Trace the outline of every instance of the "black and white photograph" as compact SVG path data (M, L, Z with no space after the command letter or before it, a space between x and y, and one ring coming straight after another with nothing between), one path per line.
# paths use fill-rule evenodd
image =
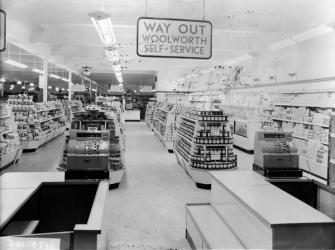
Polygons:
M144 250L321 249L335 249L335 0L0 0L0 250Z

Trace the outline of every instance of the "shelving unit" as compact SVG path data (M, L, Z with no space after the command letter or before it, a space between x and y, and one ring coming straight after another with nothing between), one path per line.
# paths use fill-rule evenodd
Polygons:
M272 127L273 131L293 132L293 143L297 146L298 150L300 166L299 167L306 172L316 176L326 181L328 180L328 167L330 164L330 149L332 145L330 142L330 127L332 118L333 108L329 107L322 107L309 106L308 102L304 107L301 102L299 104L292 102L288 103L282 102L278 102L273 105L275 105L272 120L273 122Z
M168 152L172 153L173 151L173 141L175 130L176 115L180 114L181 109L181 105L176 105L164 103L158 103L156 104L155 111L153 119L153 124L152 129L157 137L158 137L165 147L167 148Z
M152 129L153 129L153 122L155 111L155 102L151 101L149 102L148 103L146 107L145 120L145 121L149 128Z
M20 137L22 147L24 151L34 151L42 145L63 133L66 128L66 119L64 115L63 107L62 103L57 101L42 103L33 103L31 98L28 96L21 95L17 96L10 96L8 101L11 106L17 126L18 133Z
M221 111L203 111L187 108L178 118L178 127L174 146L174 150L178 162L191 177L198 187L205 188L210 188L211 182L208 170L225 170L237 168L237 158L233 151L232 134L230 124L228 120L228 116Z
M13 114L12 114L10 106L4 102L0 102L0 171L1 171L18 162L20 158L22 153L22 149L14 120Z
M83 111L83 106L81 101L71 101L71 106L72 116L77 113Z
M219 98L224 100L224 103L219 105L219 106L225 113L230 114L234 129L234 145L248 152L252 153L254 149L254 139L256 131L265 130L269 127L271 127L272 122L271 117L273 110L272 102L269 99L267 95L263 94L255 94L251 95L245 94L239 94L225 93L225 96Z

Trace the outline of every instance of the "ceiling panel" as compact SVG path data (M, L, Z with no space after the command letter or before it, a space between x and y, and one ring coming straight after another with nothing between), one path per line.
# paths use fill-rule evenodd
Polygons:
M263 49L269 44L319 25L335 21L335 0L329 0L316 1L310 0L205 0L205 9L203 9L203 0L56 0L0 0L2 8L6 10L8 17L8 23L11 29L8 33L10 39L20 42L26 47L42 55L59 60L78 71L85 65L92 66L92 73L103 73L99 78L102 83L111 81L113 69L104 56L103 48L96 31L88 16L91 11L102 10L110 14L119 48L119 54L129 58L122 61L122 66L129 70L156 71L162 79L173 72L188 71L195 67L205 68L230 59L247 52L252 52ZM136 53L136 25L137 19L145 14L149 16L194 19L202 19L204 14L206 19L213 23L213 57L208 60L187 60L183 59L139 58Z

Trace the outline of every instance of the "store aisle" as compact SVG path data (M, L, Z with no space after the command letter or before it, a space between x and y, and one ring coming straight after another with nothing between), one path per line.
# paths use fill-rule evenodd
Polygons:
M65 140L65 134L62 134L45 144L39 148L34 152L29 152L23 153L20 159L18 164L12 166L5 171L10 172L48 172L57 171L57 169L62 153Z
M193 202L209 202L209 191L205 190L197 189L194 184L176 162L175 155L168 153L166 149L144 123L126 123L126 151L125 155L126 175L118 189L110 191L105 210L104 230L104 234L101 238L106 240L106 233L110 242L110 249L125 249L130 248L151 249L184 248L188 250L189 246L185 238L185 204Z

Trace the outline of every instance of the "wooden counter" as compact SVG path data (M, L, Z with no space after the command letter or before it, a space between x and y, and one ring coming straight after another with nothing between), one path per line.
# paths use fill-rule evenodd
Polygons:
M35 192L43 182L62 182L65 180L64 173L60 172L17 172L13 173L5 173L0 176L0 231L12 217L22 206Z
M101 232L105 201L107 196L109 184L108 180L96 181L80 180L65 182L64 172L42 173L36 173L6 173L0 176L0 234L8 236L18 236L14 234L4 234L12 230L6 230L13 225L25 223L29 225L33 222L38 225L32 233L19 236L33 238L51 238L60 240L60 249L91 250L97 248L97 237Z
M202 249L205 245L209 248L215 248L224 249L232 246L226 245L227 239L224 237L235 237L237 241L246 249L253 248L260 249L283 249L298 248L302 249L306 248L315 249L321 248L326 249L333 249L335 246L335 221L312 207L299 200L277 187L270 183L262 176L252 171L211 171L210 174L212 178L211 201L209 205L199 205L189 204L187 207L187 224L186 228L189 241L193 244L195 249ZM216 239L215 241L204 237L209 234L213 235L218 233L214 229L220 227L225 228L230 230L230 234L220 235L221 240ZM206 214L210 214L215 217L218 225L214 226L209 224ZM209 231L214 231L204 233L204 230Z

